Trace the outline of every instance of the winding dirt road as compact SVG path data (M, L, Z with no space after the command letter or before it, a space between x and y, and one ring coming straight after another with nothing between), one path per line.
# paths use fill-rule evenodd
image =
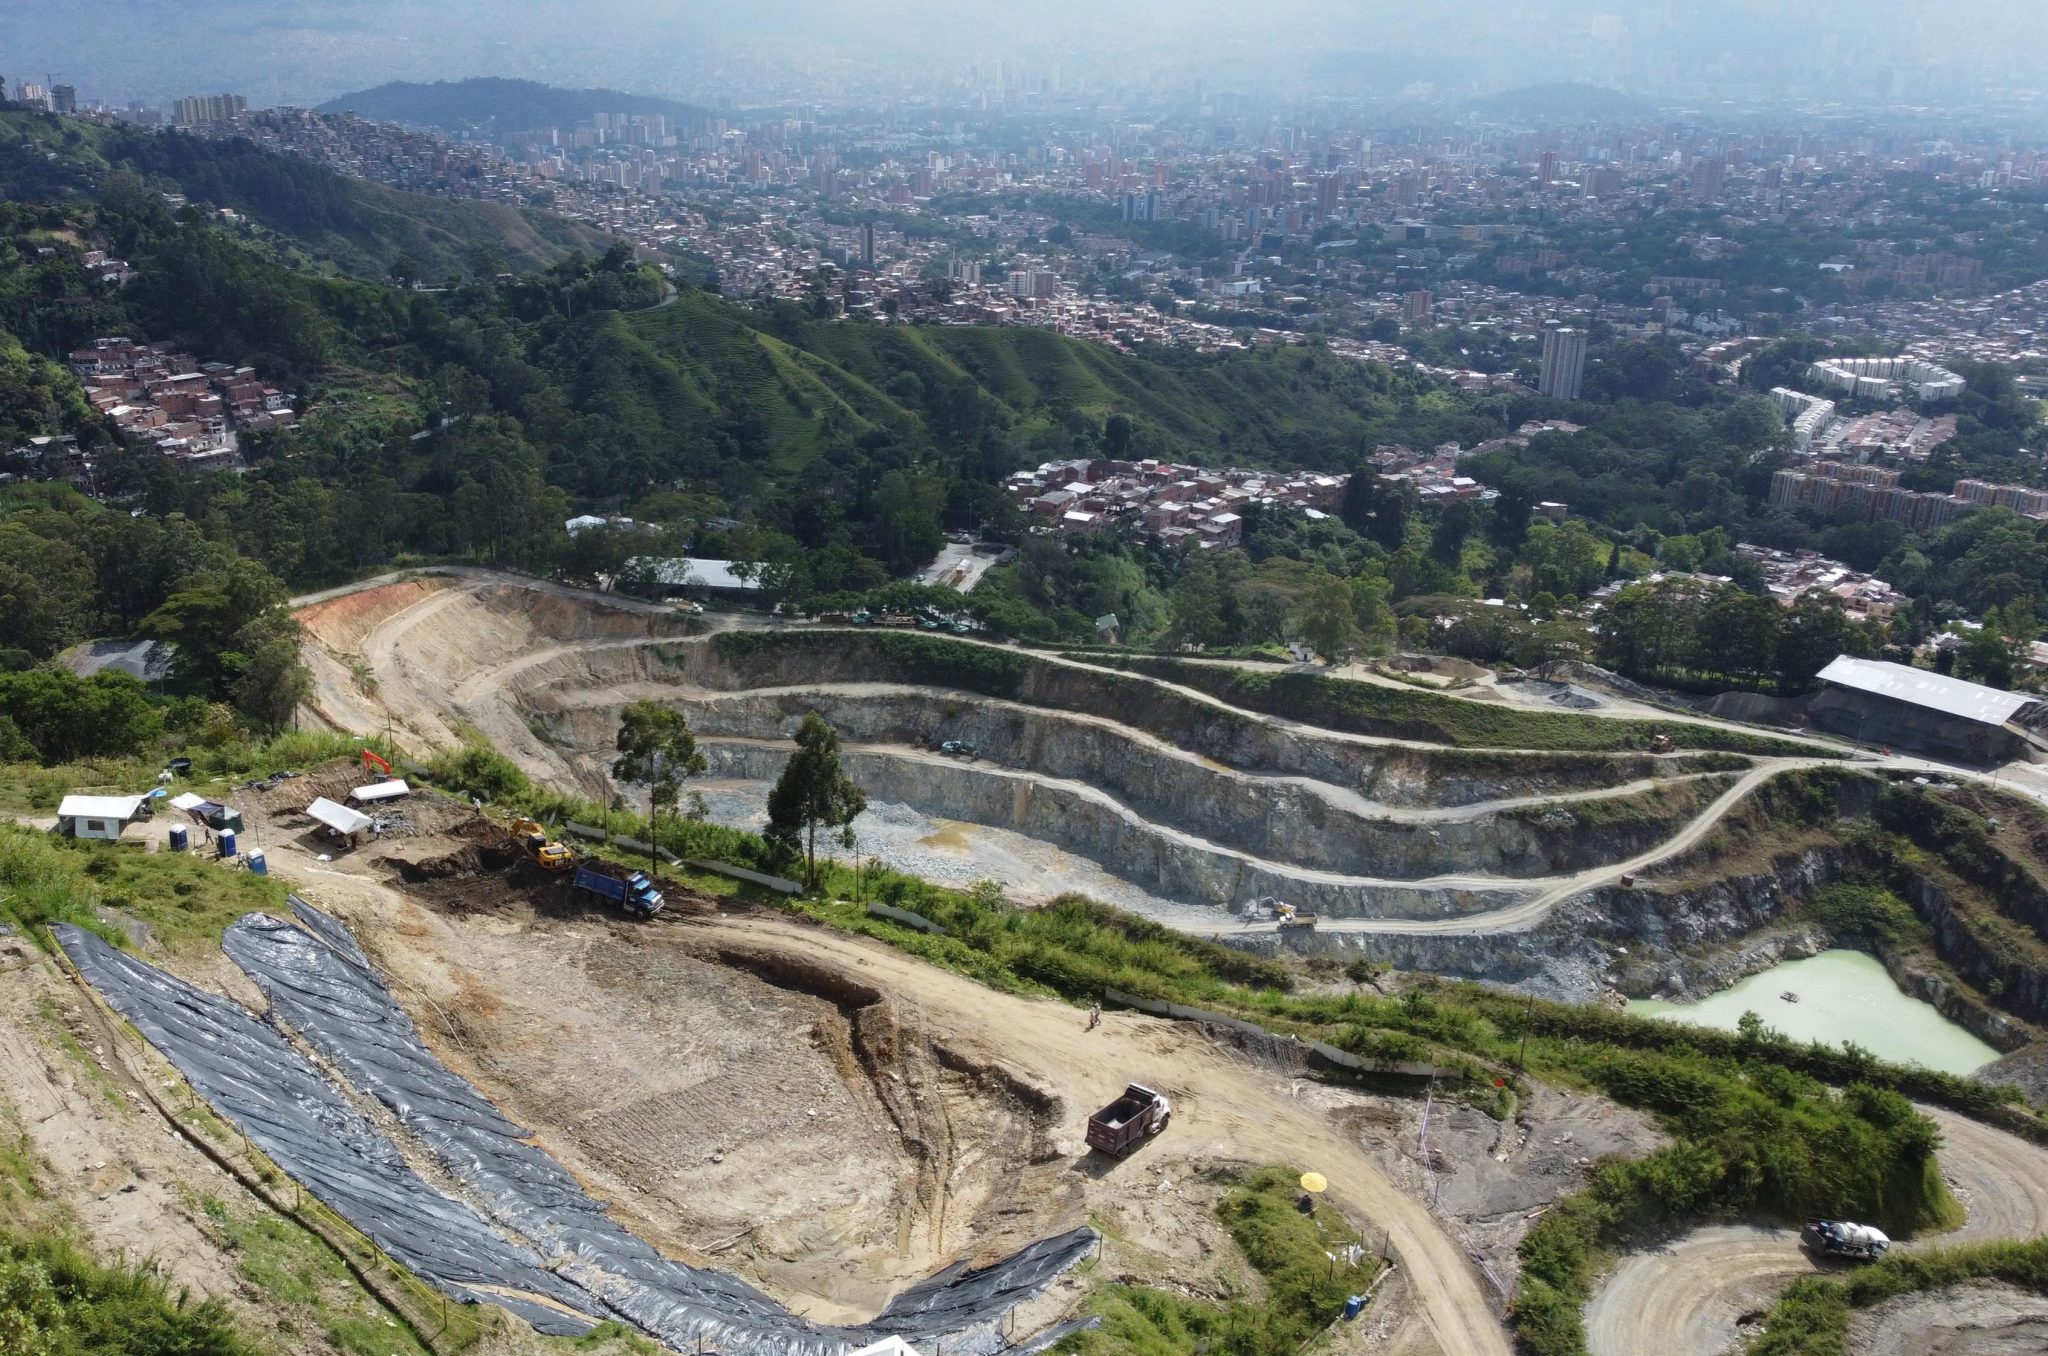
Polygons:
M538 740L516 708L519 679L565 656L676 644L680 637L662 634L596 635L572 640L533 635L530 644L499 646L491 635L466 643L463 630L477 621L454 617L486 589L512 587L583 608L613 607L652 626L675 615L668 609L471 568L449 571L454 579L374 622L360 638L357 663L376 679L375 705L399 726L431 744L451 741L460 721L480 726L531 771L587 781L591 770ZM1778 773L1837 761L1814 757L1757 759L1743 776L1670 839L1630 859L1559 877L1502 877L1458 872L1407 880L1340 875L1252 857L1141 816L1098 789L1075 782L1061 785L1143 825L1161 837L1307 881L1370 888L1405 886L1520 893L1523 897L1506 907L1455 917L1328 918L1319 926L1329 932L1396 935L1481 935L1532 929L1565 900L1653 866L1693 847L1751 792ZM1425 823L1624 794L1639 783L1589 792L1515 797L1473 806L1414 808L1382 804L1311 778L1287 777L1347 811L1400 822ZM1334 732L1234 707L1194 688L1143 677L1139 679L1189 701L1305 737L1371 748L1442 749L1440 744ZM661 695L721 701L737 694L641 682L607 685L602 693L562 694L569 705ZM1087 712L1050 712L1052 718L1104 728L1166 756L1199 762L1197 755L1141 730ZM319 694L330 718L361 717L358 700L340 688L330 663ZM1192 931L1213 932L1221 920L1212 909L1190 908L1186 917L1162 913L1162 920ZM864 696L926 691L899 684L824 684L816 690ZM387 576L295 601L310 607L406 577ZM936 756L908 746L877 746L867 751L913 761ZM1080 661L1040 655L1046 663L1097 673L1127 675ZM983 767L987 774L1050 782L1041 774ZM1275 923L1255 923L1243 929L1247 935L1278 930Z
M1817 1271L1790 1230L1715 1225L1693 1231L1665 1245L1627 1256L1606 1280L1585 1312L1591 1356L1720 1356L1734 1347L1739 1321L1768 1307L1787 1283ZM1956 1232L1902 1242L1908 1248L2009 1238L2036 1238L2048 1233L2048 1150L1942 1109L1921 1107L1943 1130L1940 1168L1968 1215Z

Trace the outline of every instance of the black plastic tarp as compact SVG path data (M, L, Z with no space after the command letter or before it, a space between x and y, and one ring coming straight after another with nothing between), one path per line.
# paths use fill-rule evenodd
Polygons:
M177 1067L200 1096L292 1177L406 1266L459 1299L504 1302L545 1332L576 1336L610 1315L578 1289L546 1269L532 1250L509 1241L470 1207L439 1192L408 1167L394 1144L276 1031L230 1000L209 994L127 955L81 929L59 924L53 931L86 980Z
M486 1214L532 1245L564 1274L631 1322L677 1348L694 1348L698 1341L731 1356L831 1356L889 1335L938 1343L961 1356L997 1352L1009 1344L999 1329L1007 1309L1035 1295L1092 1248L1096 1236L1086 1228L1036 1243L986 1268L952 1267L905 1291L874 1322L847 1329L810 1324L737 1277L669 1260L612 1220L551 1155L522 1141L530 1136L430 1052L344 925L295 897L291 904L303 927L252 914L228 929L223 949L265 991L274 1018L298 1033L352 1084L384 1104L472 1194Z
M269 1024L228 999L204 992L69 926L55 931L84 977L178 1067L199 1094L283 1169L403 1263L459 1300L497 1302L547 1333L574 1335L603 1318L621 1318L679 1349L710 1348L730 1356L836 1356L893 1334L964 1356L993 1356L1019 1337L1002 1333L1004 1314L1036 1294L1090 1250L1096 1235L1086 1228L1044 1240L985 1268L951 1267L901 1293L872 1323L838 1329L811 1324L736 1277L670 1260L613 1221L552 1157L524 1141L529 1134L433 1056L344 925L293 897L300 925L251 914L228 930L222 946L270 1000ZM407 1166L396 1144L293 1044L293 1032L357 1089L381 1102L462 1185L474 1205L445 1195Z

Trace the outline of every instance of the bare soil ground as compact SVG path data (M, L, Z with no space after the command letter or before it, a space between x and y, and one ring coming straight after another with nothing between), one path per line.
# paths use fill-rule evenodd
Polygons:
M1609 1153L1637 1155L1657 1149L1666 1140L1649 1117L1597 1097L1578 1096L1538 1085L1529 1101L1504 1122L1453 1096L1425 1099L1365 1096L1342 1088L1318 1087L1304 1096L1325 1106L1400 1187L1430 1203L1502 1300L1520 1270L1515 1250L1549 1205L1585 1185L1593 1164Z
M1849 1350L1860 1356L2035 1356L2048 1349L2048 1298L2003 1286L1988 1285L1960 1287L1900 1297L1858 1315L1851 1326Z
M678 1257L737 1271L819 1320L867 1317L906 1282L956 1260L986 1261L1039 1236L1091 1220L1105 1228L1107 1272L1213 1294L1239 1258L1212 1216L1219 1165L1286 1161L1327 1173L1334 1198L1371 1239L1386 1239L1404 1272L1374 1306L1375 1351L1506 1353L1497 1297L1423 1203L1392 1182L1360 1142L1376 1132L1331 1118L1322 1085L1216 1044L1189 1026L1113 1012L1091 1033L1085 1013L1061 1003L1003 995L885 947L768 911L735 910L677 891L661 921L637 925L604 913L522 858L508 865L502 838L457 803L414 797L419 822L459 821L432 834L378 841L322 864L319 843L285 833L305 795L293 788L252 809L274 840L273 862L309 899L349 921L437 1052L526 1126L631 1227ZM1134 1079L1158 1084L1177 1100L1168 1135L1118 1163L1088 1155L1081 1139L1087 1113ZM1083 1278L1070 1277L1018 1321L1049 1322L1078 1299Z

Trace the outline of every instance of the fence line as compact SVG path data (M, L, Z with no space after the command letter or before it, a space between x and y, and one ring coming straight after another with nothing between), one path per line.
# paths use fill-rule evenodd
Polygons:
M450 1321L449 1297L392 1258L371 1238L316 1197L307 1195L300 1184L249 1141L246 1132L206 1107L206 1116L225 1129L234 1131L240 1139L240 1152L214 1144L197 1118L203 1100L166 1059L166 1079L183 1088L191 1106L183 1110L159 1094L153 1075L131 1079L151 1105L181 1136L267 1208L293 1221L327 1248L365 1290L429 1352L445 1356L464 1351L478 1340L483 1329L467 1301L456 1301L460 1324ZM59 968L82 993L112 1048L123 1049L145 1069L155 1051L137 1031L106 1004L104 999L59 950ZM294 1200L286 1202L271 1183L291 1180Z

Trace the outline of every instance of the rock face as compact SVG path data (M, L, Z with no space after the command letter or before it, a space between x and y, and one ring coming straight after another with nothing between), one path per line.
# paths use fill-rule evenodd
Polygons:
M1026 667L1006 704L1107 722L1173 744L1216 763L1245 772L1302 776L1350 790L1386 806L1439 807L1467 805L1521 795L1582 792L1728 765L1709 756L1471 750L1361 740L1229 707L1139 675L1061 665L1010 652L997 653ZM949 688L944 675L925 675L877 660L852 641L829 649L763 648L735 662L720 653L713 640L685 640L656 650L597 651L567 657L573 667L587 658L593 670L536 673L526 692L536 709L544 709L548 686L570 689L620 681L620 665L635 665L641 681L726 693L859 687L925 694L954 701L961 711L995 699Z
M1645 851L1669 837L1713 796L1715 780L1678 783L1661 803L1649 793L1611 799L1595 815L1562 803L1501 812L1403 817L1353 791L1302 775L1252 775L1111 726L1006 703L974 702L909 694L783 693L737 695L684 703L700 737L785 740L807 710L817 710L850 745L900 745L927 750L948 739L972 743L986 758L960 764L969 770L1004 769L1094 787L1148 820L1254 856L1318 871L1405 879L1451 874L1533 877L1568 874ZM915 808L955 818L974 818L921 804Z
M1017 831L1106 865L1121 877L1171 899L1225 909L1250 898L1277 895L1313 912L1334 917L1435 918L1462 916L1502 908L1524 897L1520 888L1415 884L1314 872L1254 858L1146 820L1108 797L1078 783L1054 782L1014 771L917 761L854 749L846 753L847 770L874 801L903 803L922 813ZM778 775L788 753L780 745L706 741L701 744L714 777L767 781Z
M1144 678L1073 668L991 650L1000 661L1027 665L1017 701L872 678L877 664L854 643L842 651L761 646L734 661L709 640L658 646L595 648L552 655L523 674L516 693L528 725L558 747L593 759L609 747L623 701L651 695L686 710L720 776L758 780L778 775L794 727L813 709L838 728L871 799L1040 838L1177 902L1224 908L1267 894L1331 916L1433 919L1480 913L1518 901L1536 887L1519 885L1633 857L1667 838L1718 793L1728 760L1454 750L1354 739L1233 710ZM929 751L949 739L975 745L979 759L937 761ZM1598 795L1583 804L1547 797Z
M1311 939L1284 943L1389 963L1396 967L1522 987L1543 996L1588 1002L1617 987L1647 991L1660 986L1685 990L1700 977L1687 953L1749 935L1781 918L1787 902L1805 897L1840 874L1846 862L1843 850L1828 848L1797 851L1775 860L1765 872L1725 877L1703 885L1668 890L1613 885L1568 898L1539 923L1523 931L1483 935L1338 933L1318 931ZM1261 949L1274 950L1283 944L1269 935L1258 939Z
M1924 877L1894 880L1890 883L1934 931L1937 953L1964 979L1977 988L1997 995L2001 1005L2020 1017L2037 1023L2048 1022L2048 974L2014 955L1998 953L1977 930L1963 923L1945 889ZM2000 900L2001 912L2018 915L2022 921L2032 922L2025 914L2039 902L2009 895Z

